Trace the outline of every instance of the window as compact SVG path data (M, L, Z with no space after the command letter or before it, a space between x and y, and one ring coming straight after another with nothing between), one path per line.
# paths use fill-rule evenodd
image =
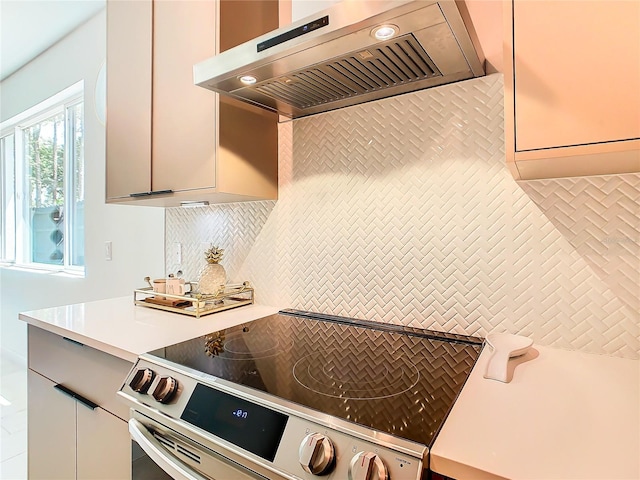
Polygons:
M28 267L84 272L84 141L83 86L80 82L40 104L0 125L0 158L2 162L0 170L0 260L5 263Z

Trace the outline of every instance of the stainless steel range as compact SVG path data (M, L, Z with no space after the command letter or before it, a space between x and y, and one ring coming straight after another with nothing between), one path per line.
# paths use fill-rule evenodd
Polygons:
M417 480L428 477L428 452L480 352L482 339L377 323L289 310L140 356L119 393L132 407L130 430L134 445L133 479L146 478L142 472L150 466L161 469L173 478L208 479L311 479L321 475L328 479Z

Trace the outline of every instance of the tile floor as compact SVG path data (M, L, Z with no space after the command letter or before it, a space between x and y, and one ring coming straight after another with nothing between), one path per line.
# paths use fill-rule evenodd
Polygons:
M0 352L0 459L0 480L25 480L27 476L27 370L26 365L18 363Z

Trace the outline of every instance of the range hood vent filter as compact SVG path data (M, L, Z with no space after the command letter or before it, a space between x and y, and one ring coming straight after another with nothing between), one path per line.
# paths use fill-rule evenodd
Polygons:
M409 34L365 50L360 50L330 60L323 64L299 71L273 81L268 81L253 87L258 91L273 98L290 104L301 110L394 86L427 79L441 75L432 61L413 35Z

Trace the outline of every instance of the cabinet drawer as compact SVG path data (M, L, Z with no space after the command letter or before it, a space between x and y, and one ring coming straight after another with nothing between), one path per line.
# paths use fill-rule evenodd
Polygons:
M133 364L129 362L33 326L28 325L28 364L30 369L41 374L57 384L61 384L97 404L101 407L125 420L129 418L128 407L118 399L116 394Z

